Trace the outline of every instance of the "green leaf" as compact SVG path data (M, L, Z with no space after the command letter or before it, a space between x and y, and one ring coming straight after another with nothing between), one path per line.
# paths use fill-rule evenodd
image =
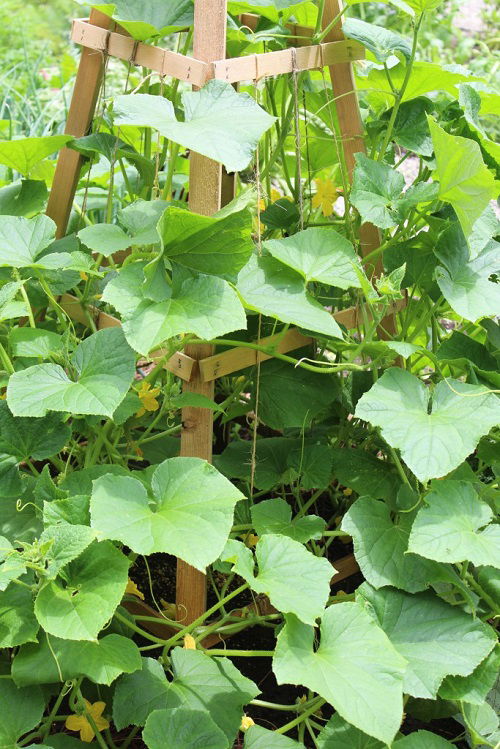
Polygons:
M274 534L286 536L300 543L306 543L311 539L316 539L320 538L325 528L326 522L321 518L315 515L307 515L300 517L295 517L292 521L292 509L286 501L280 498L266 499L252 506L251 511L252 521L255 531L259 536L265 534Z
M169 686L163 667L157 660L150 658L142 658L142 668L120 678L115 687L113 702L113 721L118 731L130 725L143 726L151 712L165 707L167 693Z
M44 555L45 566L44 575L48 580L55 579L62 569L70 562L80 556L87 547L91 544L95 537L95 531L87 526L83 525L75 525L63 524L49 527L41 534L39 541L41 545L50 545L47 551Z
M46 632L60 638L74 640L96 640L99 632L111 617L122 598L127 584L129 563L127 558L108 541L94 543L75 560L66 567L61 577L44 585L40 590L35 601L35 614L40 624Z
M131 239L119 226L112 224L97 224L88 226L78 232L78 237L84 245L93 251L108 257L114 253L128 249L131 245Z
M33 612L33 592L27 587L15 584L10 586L4 591L0 591L0 648L9 648L18 646L28 642L36 642L36 637L39 627L38 623ZM29 585L33 583L31 575L27 575L20 580Z
M327 486L332 478L331 449L325 445L319 445L298 439L278 438L257 439L256 454L255 486L259 489L270 489L277 483L289 484L298 480L303 488L308 489ZM222 454L214 457L215 465L228 477L249 480L251 463L251 443L247 441L232 441Z
M0 703L2 707L0 714L0 747L15 747L19 738L38 725L44 712L45 702L42 690L38 687L33 687L18 689L10 680L0 679Z
M487 370L496 370L498 366L496 360L489 352L485 346L474 339L470 336L455 330L450 337L444 340L436 350L436 357L439 361L446 362L454 362L458 363L462 366L466 366L466 362L472 362L478 369Z
M32 137L24 138L0 142L0 163L18 172L24 176L28 176L35 166L46 157L56 152L74 138L68 135L52 135L54 136Z
M303 749L303 745L285 736L274 731L269 730L259 725L253 724L245 733L244 745L245 749Z
M333 473L341 485L351 488L359 494L366 494L374 498L382 498L390 501L394 500L402 482L391 464L378 458L364 450L352 448L334 448L332 452L333 456Z
M103 300L113 305L122 316L124 333L130 345L136 350L145 355L167 339L182 333L193 333L200 337L209 339L223 335L232 331L246 328L246 320L244 311L236 293L227 282L215 277L203 275L188 277L179 274L179 279L174 278L170 297L160 302L155 302L145 299L141 287L144 277L144 263L134 263L126 267L106 285L103 295Z
M386 743L391 743L402 721L402 684L405 661L394 648L385 634L359 604L349 602L336 604L327 609L322 619L320 645L314 649L314 629L304 624L293 616L287 616L285 626L280 632L273 662L273 667L278 683L300 684L316 692L333 705L340 716L361 730Z
M118 159L124 159L136 167L139 174L146 184L150 184L154 181L155 169L153 161L145 157L139 153L131 146L122 140L109 133L102 132L95 133L76 139L71 143L70 147L87 156L94 156L96 153L102 155L114 166Z
M403 103L400 107L394 123L393 140L404 149L412 151L418 155L429 157L433 155L433 146L426 115L432 108L432 102L427 98L422 97Z
M456 221L439 236L434 253L443 264L436 269L436 280L443 295L457 314L473 322L485 316L491 316L497 313L500 306L500 284L495 280L500 268L499 251L500 245L493 241L487 244L474 259L469 260L469 253L464 234Z
M407 191L403 193L404 183L404 175L386 164L370 159L362 153L357 153L352 189L350 199L361 215L363 221L370 222L381 228L386 229L396 225L406 217L409 209L421 203L431 202L437 198L438 192L438 186L434 183L419 183L410 187Z
M28 313L26 303L23 301L15 301L15 298L24 284L23 280L22 281L6 282L0 289L0 320L14 319L17 318L27 316Z
M155 37L160 37L191 25L193 21L193 9L191 0L181 0L177 2L164 2L164 0L117 0L113 3L105 4L92 4L92 6L104 13L111 16L135 39L142 41Z
M420 481L424 482L431 478L442 477L461 464L475 448L480 438L500 422L500 401L483 387L465 384L460 381L450 379L438 383L432 394L418 378L399 368L390 368L358 402L355 415L381 429L382 436L392 447L400 449L402 458ZM467 424L467 429L463 430L463 424Z
M48 330L34 328L22 327L20 328L12 328L9 333L9 341L13 355L16 356L32 358L39 357L46 359L56 354L61 354L64 348L63 336Z
M0 591L4 591L8 586L11 581L17 579L26 573L26 568L22 559L10 542L6 537L0 535Z
M44 501L43 510L43 520L46 525L54 525L63 523L67 523L71 525L89 525L90 521L89 508L90 497L86 495L72 495L72 497L49 501Z
M435 10L442 2L442 0L406 0L407 4L416 12L417 16L421 14L425 11Z
M500 525L490 524L494 514L487 504L481 501L473 486L465 481L445 481L433 482L431 492L425 496L425 505L419 510L412 527L409 543L409 550L423 557L441 562L459 563L467 560L476 566L489 565L500 568Z
M407 514L400 517L397 525L392 522L390 509L385 503L366 497L361 497L352 506L343 519L341 529L353 537L355 557L366 580L376 588L391 585L411 593L425 590L434 579L434 565L423 560L414 554L408 554L408 541L413 517Z
M71 366L75 374L75 379L71 380L61 366L49 363L36 365L14 373L9 380L7 391L7 403L15 416L33 416L42 417L49 411L60 411L75 414L93 414L111 417L127 393L135 372L135 356L128 345L120 328L108 328L95 333L80 343L70 358Z
M276 430L283 430L290 427L308 428L319 413L326 410L331 403L338 397L340 389L334 376L328 375L321 375L319 379L317 374L301 368L291 366L289 363L278 360L273 360L262 365L260 374L259 391L259 418L267 425Z
M434 698L445 676L452 674L468 676L490 652L495 644L495 637L492 629L463 611L446 603L431 592L410 594L390 588L375 590L365 582L358 590L361 599L367 603L371 612L387 635L392 644L408 663L404 679L404 692L416 697ZM462 646L467 642L467 647Z
M500 650L497 646L489 655L469 676L449 676L444 679L439 690L439 697L448 700L461 701L481 705L484 701L497 680L500 667Z
M297 273L271 257L258 257L254 255L239 274L237 287L246 308L280 320L286 323L292 323L309 330L334 338L342 338L342 332L331 314L318 303L307 291L303 278Z
M356 728L343 720L338 713L335 713L321 731L317 738L317 745L318 749L385 749L386 745Z
M277 22L286 21L290 16L298 11L300 7L307 5L303 0L229 0L228 5L228 9L231 14L237 15L243 13L254 12L272 21Z
M471 133L473 138L478 141L482 149L486 154L487 161L492 169L495 170L500 162L500 144L494 141L489 138L480 121L479 114L481 106L481 93L468 84L460 84L459 89L459 103L462 108L468 128Z
M171 205L164 213L158 223L158 229L164 254L178 263L192 270L211 275L219 276L229 281L236 281L238 273L247 262L252 252L253 244L251 237L251 213L245 208L222 217L212 216L203 216Z
M386 62L389 57L399 52L408 60L411 55L411 42L399 34L391 30L371 23L367 23L357 18L346 18L342 26L342 32L348 38L358 41L371 51L379 62Z
M259 540L256 546L255 560L259 569L255 576L253 557L250 550L240 542L230 541L222 557L223 561L234 561L234 571L246 580L255 592L267 595L275 607L284 613L293 613L304 623L314 625L316 618L322 615L326 605L330 590L330 580L336 571L327 559L316 557L301 544L289 537L265 533Z
M91 523L102 537L120 541L139 554L165 552L175 555L198 569L202 570L220 555L230 531L236 502L245 496L212 466L200 459L180 457L166 460L156 468L151 481L151 495L149 496L143 484L134 478L106 475L95 481L91 501ZM193 533L198 541L193 545ZM191 491L196 485L196 492Z
M393 744L394 749L452 749L455 745L441 737L428 731L423 730L421 731L417 731L397 741Z
M428 116L428 120L434 147L436 162L436 176L440 183L439 198L451 204L456 213L466 237L470 235L474 223L483 212L489 203L496 195L495 179L484 163L479 145L470 139L448 134L437 124L433 118Z
M0 189L0 215L20 216L29 217L43 210L48 196L47 188L44 181L38 180L31 180L23 179L6 185Z
M174 678L169 685L165 707L209 711L211 717L220 730L226 735L227 741L232 742L240 725L243 713L243 706L259 694L259 689L256 684L242 675L228 658L213 658L195 650L189 650L178 647L171 652L171 659Z
M23 645L15 656L12 665L12 676L17 686L26 686L38 684L51 684L78 678L83 676L98 684L110 685L120 674L136 672L141 666L140 652L136 644L130 639L117 634L110 634L95 642L78 642L60 639L44 633L39 643Z
M18 463L30 458L37 460L43 460L61 451L70 438L71 434L71 429L68 425L63 423L60 415L50 414L38 419L12 416L6 401L0 401L0 452L17 457Z
M147 94L133 94L116 97L113 105L116 123L140 126L149 126L155 128L165 137L183 146L222 163L229 172L245 169L250 164L259 139L272 125L275 119L260 108L249 94L236 92L230 84L216 79L210 81L199 91L183 93L181 97L185 115L185 122L176 121L173 105L165 99Z
M211 718L210 713L205 710L196 710L182 707L174 710L157 710L151 713L147 720L142 736L144 741L149 749L200 749L227 749L228 745L226 736Z
M56 225L48 216L39 215L29 219L17 216L4 216L0 223L0 266L19 268L30 267L44 269L56 269L70 265L72 259L70 253L60 252L42 255L44 250L54 241Z
M359 259L354 250L352 243L333 229L312 227L282 239L272 239L265 242L264 247L271 255L303 276L306 282L317 281L344 289L352 287L360 288L359 272L362 272Z

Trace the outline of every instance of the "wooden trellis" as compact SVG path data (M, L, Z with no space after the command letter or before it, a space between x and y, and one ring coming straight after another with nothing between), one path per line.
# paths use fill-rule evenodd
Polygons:
M199 87L213 77L232 83L289 73L328 67L335 99L344 158L351 178L354 165L354 153L365 151L362 125L354 84L352 61L364 58L364 48L358 43L344 38L340 24L335 24L322 44L310 45L298 39L296 48L226 60L226 36L227 0L194 0L193 57L187 56L135 41L115 24L108 16L92 9L89 20L74 20L71 38L83 48L68 116L65 133L77 138L86 135L90 129L103 76L105 57L112 57L131 61L162 76L169 76ZM297 329L290 329L284 334L260 339L260 351L239 347L216 354L213 345L190 343L163 365L182 379L184 392L200 393L212 399L216 379L270 358L276 353L286 353L312 342ZM198 214L213 215L234 193L234 177L224 173L220 164L196 153L190 153L189 208ZM74 150L64 147L59 156L46 214L55 221L59 238L65 234L80 173L82 156ZM209 409L187 407L182 410L181 455L212 460L213 415ZM176 602L178 619L189 624L206 610L206 580L203 574L178 559ZM81 308L78 298L65 294L59 302L72 319L86 324L91 313L98 328L120 325L120 320L95 308ZM370 224L363 224L360 231L360 240L363 256L380 246L379 230ZM334 314L337 321L349 329L358 326L358 308L350 308ZM326 0L322 24L325 29L341 12L340 0ZM351 555L343 561L342 579L358 569ZM291 26L292 35L312 37L312 28ZM245 15L241 21L248 26L255 26L257 16ZM161 350L151 354L154 358L163 356ZM386 329L393 318L385 320Z

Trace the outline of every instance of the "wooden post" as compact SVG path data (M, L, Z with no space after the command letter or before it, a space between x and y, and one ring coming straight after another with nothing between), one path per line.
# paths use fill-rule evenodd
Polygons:
M83 47L81 57L70 106L65 130L65 134L71 135L77 138L85 136L88 132L91 125L101 84L104 67L104 57L102 52ZM65 235L68 222L81 170L82 156L77 151L64 147L60 152L55 172L46 212L56 223L58 239ZM107 29L112 22L110 17L93 9L90 15L90 22L97 26Z
M226 37L226 0L194 0L194 57L208 63L225 57ZM204 215L213 215L221 206L222 171L221 164L195 153L190 154L189 205L191 210ZM177 561L177 583L176 590L177 618L185 624L190 623L206 610L206 579L204 574L186 564L181 560ZM213 423L212 412L208 409L188 407L182 410L183 430L181 434L181 455L201 458L210 461L212 457L212 439ZM214 382L203 382L198 369L190 381L184 385L184 392L199 393L213 399ZM193 344L185 347L185 353L197 361L213 354L213 347L205 344Z
M363 132L363 124L361 118L355 86L353 70L351 61L333 64L329 69L342 143L344 158L351 182L355 163L354 155L359 152L366 153ZM361 226L360 233L361 254L366 255L379 246L381 241L379 230L372 224L366 223ZM324 29L343 9L342 0L325 0L322 24ZM341 41L345 39L341 26L341 18L330 31L324 40L328 42ZM375 263L374 271L378 274L382 268L380 260Z

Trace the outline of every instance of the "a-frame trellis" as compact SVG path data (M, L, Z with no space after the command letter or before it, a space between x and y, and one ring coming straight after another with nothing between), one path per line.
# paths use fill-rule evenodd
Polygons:
M364 57L363 46L343 36L340 23L333 26L322 44L310 45L226 60L226 0L194 0L193 58L156 47L136 42L121 29L110 30L116 24L108 17L93 9L88 21L74 20L71 39L83 47L65 132L75 137L85 136L90 129L103 76L105 56L131 61L163 76L170 76L199 87L212 77L232 83L312 69L328 67L335 99L344 158L351 178L354 165L354 154L364 150L363 131L354 83L352 61ZM260 349L235 348L216 355L211 344L189 344L164 365L184 381L184 390L212 397L215 379L273 357L273 351L284 353L312 342L295 328L285 334L260 340ZM234 178L224 173L220 164L196 153L190 153L189 207L198 214L211 215L232 198ZM46 213L56 222L59 237L65 233L79 177L82 157L78 152L65 147L60 154ZM187 625L206 611L206 576L178 559L176 600L178 617ZM181 455L212 460L212 413L209 409L186 407L182 412ZM376 227L366 224L361 226L360 239L363 255L379 246L380 238ZM76 298L65 294L59 302L73 319L86 323L87 317ZM341 12L340 0L326 0L322 23L325 30ZM335 314L336 319L348 328L357 327L358 308L350 308ZM120 324L117 319L100 311L86 309L96 316L96 328ZM312 29L296 26L291 33L299 37L312 36ZM353 559L345 565L345 578L356 567ZM252 25L256 17L244 16L245 25Z

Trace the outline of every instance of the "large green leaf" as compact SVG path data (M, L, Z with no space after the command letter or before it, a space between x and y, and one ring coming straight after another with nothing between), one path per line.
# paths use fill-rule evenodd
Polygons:
M212 658L196 650L177 648L170 654L174 678L170 684L166 697L166 708L188 707L193 710L203 709L208 711L216 724L226 736L229 743L233 740L240 724L243 713L243 706L259 694L259 689L255 683L242 675L229 659L223 658Z
M149 749L200 749L227 749L228 745L227 737L216 724L208 711L192 709L184 707L171 710L157 710L151 713L147 720L142 736L144 741Z
M239 274L237 288L247 308L287 323L292 323L332 338L341 338L342 334L339 326L330 313L325 309L307 292L305 282L299 274L273 258L267 256L261 257L253 256Z
M272 239L265 242L264 247L275 258L302 275L306 282L317 281L341 288L360 287L359 273L362 272L358 257L355 252L352 243L333 229L312 227L282 239Z
M82 554L95 538L95 531L85 525L78 525L62 524L47 527L40 536L39 543L44 547L48 547L44 555L45 568L44 575L47 580L56 578L62 568Z
M36 642L36 637L39 627L38 623L33 612L33 594L29 587L13 584L4 591L0 591L0 648L9 648L18 646L28 642ZM20 580L29 585L33 582L31 577L27 575Z
M317 743L318 749L385 749L386 745L356 728L343 720L337 712L323 728L318 737Z
M347 18L342 25L342 31L346 37L358 41L371 51L379 62L386 62L389 57L399 51L407 60L411 55L411 44L408 39L389 29L371 23L367 23L357 18Z
M125 159L135 166L146 184L154 182L155 166L152 160L147 158L138 152L131 146L120 139L109 133L101 132L97 132L74 140L71 144L70 147L82 153L86 156L102 155L110 162L110 166L115 164L119 159Z
M324 611L330 591L330 580L336 571L327 559L314 556L300 543L287 536L271 534L265 534L259 540L256 546L255 560L258 567L257 575L254 570L254 561L252 553L245 545L237 541L229 541L222 556L223 561L230 561L234 563L234 571L246 580L255 592L267 595L274 607L283 612L295 614L303 623L314 625L315 621Z
M55 237L56 225L48 216L40 215L30 219L18 216L3 216L0 223L0 266L19 268L57 269L71 265L72 258L68 252L56 252L43 255L44 250L53 242Z
M0 320L5 320L18 318L27 316L28 313L26 303L23 301L17 301L15 298L24 284L23 281L6 282L0 289Z
M328 407L338 396L340 388L335 377L330 375L318 375L302 368L295 368L288 363L278 360L273 360L262 365L260 373L259 388L259 418L267 425L276 430L281 430L292 427L308 428L313 420L320 412L325 411Z
M202 570L220 555L230 531L236 502L245 496L213 467L205 461L195 458L178 457L169 459L158 466L152 476L150 496L143 484L135 478L107 475L95 481L91 501L91 523L102 537L120 541L139 554L167 552L181 558L193 566ZM193 533L198 540L193 544Z
M170 295L158 303L144 298L141 286L144 281L144 263L135 263L127 266L107 284L102 298L113 305L122 315L124 333L130 345L136 350L145 355L167 339L183 333L193 333L202 338L208 339L226 334L232 331L246 328L246 320L243 308L236 293L226 281L212 276L202 275L192 276L179 273L178 278L175 273Z
M431 478L442 477L461 464L475 448L480 438L500 422L500 401L483 387L465 384L456 380L440 381L432 393L418 378L399 368L390 368L358 402L355 415L381 428L382 435L392 447L399 448L403 459L416 476L423 482Z
M23 645L15 656L12 665L12 676L18 687L39 684L50 684L77 678L83 676L98 684L110 685L121 673L131 673L141 668L140 653L136 644L130 639L117 634L110 634L95 642L78 642L60 639L43 633L39 643Z
M434 698L445 676L452 674L466 676L472 672L493 648L496 640L492 629L463 611L446 603L433 593L417 593L412 595L390 588L374 589L365 582L359 590L361 600L367 602L370 610L396 649L408 663L404 677L404 692L416 697Z
M0 536L0 591L4 591L12 580L16 580L26 573L26 568L23 560L20 555L5 536Z
M375 498L381 498L392 502L396 496L402 482L391 464L378 458L365 450L352 448L334 448L332 452L333 460L333 473L341 485L351 488L361 495L365 494Z
M46 359L54 355L63 353L64 349L64 341L63 336L48 330L28 327L20 327L18 328L12 328L9 333L9 342L14 356L18 356L30 358L36 358L40 357Z
M122 598L127 584L129 563L127 558L108 541L93 544L75 560L65 567L59 578L44 585L40 590L35 601L35 613L39 622L46 632L62 639L79 640L96 640L98 634L111 617Z
M68 135L53 135L55 136L31 137L0 142L0 163L10 167L24 176L28 175L38 163L48 156L56 152L74 138Z
M4 186L0 190L0 215L20 216L29 217L43 210L48 194L45 182L38 180L32 180L24 179Z
M323 518L310 514L292 519L292 508L284 499L278 498L260 501L252 506L251 511L252 522L257 535L268 534L287 536L300 543L305 543L311 539L316 539L320 538L325 528L326 523Z
M272 666L279 683L300 684L318 693L335 707L336 711L346 720L361 730L386 743L391 743L402 721L402 684L406 662L393 647L386 635L359 603L337 603L326 610L321 623L321 639L318 647L314 648L314 629L304 624L292 615L286 617L286 624L278 636L278 642Z
M447 134L435 121L432 117L428 117L429 125L433 142L436 161L436 175L440 184L439 197L453 206L466 237L470 235L474 222L483 212L489 203L496 195L495 179L484 163L479 145L470 139Z
M423 730L421 731L417 731L396 741L393 745L393 749L452 749L455 745L438 735L427 731Z
M173 105L165 99L147 94L131 94L117 97L114 102L115 123L154 127L165 137L183 146L222 163L229 172L245 169L252 160L259 139L275 120L258 106L249 94L236 92L230 84L219 80L210 80L200 91L182 93L185 122L176 121Z
M425 498L425 505L419 510L412 527L409 543L409 550L423 557L441 562L459 563L466 560L477 566L487 565L500 568L500 525L490 524L494 514L488 504L481 501L473 486L469 482L455 481L440 481L433 483L431 491Z
M162 0L115 0L114 3L103 4L92 3L92 6L104 13L111 16L135 39L142 41L156 37L160 37L191 25L193 21L193 6L191 0L170 1L166 2Z
M434 252L442 264L436 270L437 283L443 295L457 314L473 322L483 317L497 314L500 307L500 284L495 280L500 270L500 245L494 241L489 242L474 258L469 259L469 251L465 237L459 225L456 221L439 236Z
M155 710L164 709L166 704L166 698L169 686L163 667L158 660L151 658L142 658L142 667L133 673L125 675L119 679L115 687L113 702L113 721L117 729L121 730L130 725L144 726L149 714Z
M402 104L399 109L394 124L394 132L393 139L398 145L419 155L428 157L432 156L433 150L433 146L428 123L426 117L426 113L432 109L432 103L427 97L421 97Z
M8 679L0 679L0 747L16 747L19 738L38 725L44 712L45 702L42 690L38 687L30 687L19 689Z
M500 648L497 646L481 664L468 676L449 676L444 679L439 690L439 697L448 700L464 701L473 704L482 705L497 680L500 669Z
M38 419L34 418L16 417L12 415L5 401L0 401L0 452L14 456L21 462L29 458L37 460L43 460L61 451L71 436L71 429L69 425L63 423L62 419L59 415L51 414Z
M436 351L436 358L443 362L455 362L462 366L466 366L468 361L481 370L496 370L498 365L496 359L490 354L485 345L480 343L470 336L455 330L454 330L449 338L445 339L440 345Z
M408 554L408 542L412 519L410 515L402 515L397 524L392 521L390 509L387 504L367 497L361 497L353 505L343 519L341 528L353 537L355 557L366 580L376 588L391 585L411 593L426 589L435 577L434 565L413 554Z
M109 328L97 332L79 344L69 360L74 374L74 379L70 378L62 367L51 363L36 365L14 373L9 380L7 391L7 403L15 416L43 416L49 411L60 411L75 414L93 414L111 417L127 393L135 373L135 357L120 328Z
M397 171L386 164L370 159L362 153L355 154L356 164L350 200L360 213L363 221L370 222L381 228L391 228L407 217L409 209L421 203L431 202L437 198L438 192L438 186L434 183L419 183L410 187L407 191L403 192L405 183L403 174Z
M283 735L265 728L254 723L245 733L244 745L245 749L303 749L303 745Z
M256 450L255 485L258 489L269 489L278 483L288 484L298 481L305 490L327 486L332 477L331 449L326 445L311 443L306 440L275 437L257 440ZM222 454L214 457L215 465L228 477L249 480L251 471L251 442L244 440L231 442Z
M251 239L251 213L245 208L222 217L212 216L203 216L171 205L165 212L158 222L158 230L165 255L192 270L207 274L220 276L230 281L236 281L238 273L248 260L252 252L253 246Z

